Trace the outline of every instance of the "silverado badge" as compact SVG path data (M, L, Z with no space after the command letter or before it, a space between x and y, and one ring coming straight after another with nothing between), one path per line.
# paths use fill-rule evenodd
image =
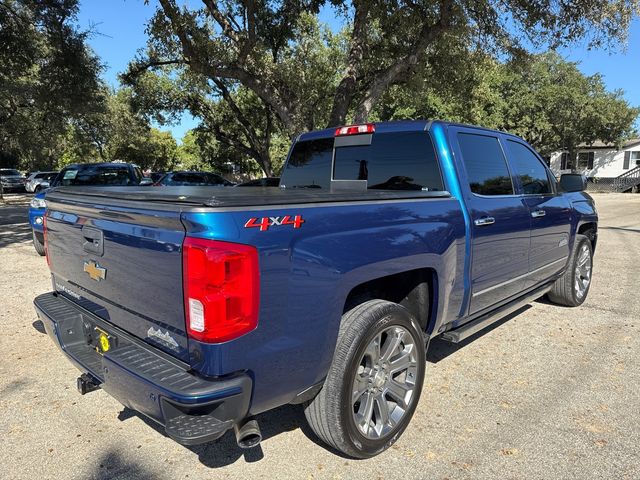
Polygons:
M83 271L87 273L92 280L99 281L106 279L106 269L100 266L97 262L91 260L89 261L84 261Z

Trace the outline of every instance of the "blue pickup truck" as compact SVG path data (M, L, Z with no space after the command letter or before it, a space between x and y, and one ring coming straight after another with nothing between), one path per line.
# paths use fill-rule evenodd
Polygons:
M256 415L284 404L301 404L311 428L324 442L347 455L361 459L381 453L399 438L414 413L423 386L426 348L435 336L457 343L542 295L563 306L577 306L584 302L590 286L592 259L597 239L597 212L580 176L563 176L558 183L538 154L522 138L496 131L445 122L405 121L349 126L305 133L295 139L278 187L247 189L194 187L83 189L58 188L47 194L46 247L54 291L35 298L35 307L49 335L82 373L77 382L81 394L101 387L123 404L162 424L168 436L185 445L212 441L233 428L240 448L254 446L262 439Z

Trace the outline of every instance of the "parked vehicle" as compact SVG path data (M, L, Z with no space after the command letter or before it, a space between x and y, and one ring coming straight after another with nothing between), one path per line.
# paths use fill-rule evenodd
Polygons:
M32 193L49 188L50 184L55 178L59 172L51 171L44 172L35 172L30 174L26 179L25 188L27 192Z
M221 176L217 174L209 172L180 171L166 173L161 179L156 182L156 186L231 186L235 184L225 179Z
M132 186L141 184L143 178L139 167L125 163L89 163L87 164L74 164L65 168L51 180L51 187L62 186L108 186L121 185ZM46 207L45 197L47 189L41 188L31 201L28 215L32 231L32 238L34 247L39 255L45 256L44 237L44 215ZM39 186L44 187L44 181Z
M24 191L25 187L25 178L18 170L14 169L10 169L2 168L0 171L0 183L4 192L17 191Z
M275 187L279 186L280 182L280 177L266 177L264 178L256 179L244 182L236 185L238 187Z
M559 185L539 155L523 140L507 133L444 122L408 121L351 126L302 134L294 143L283 171L280 188L255 190L172 187L161 189L57 189L47 196L47 251L55 291L35 298L35 307L48 333L83 373L77 381L81 394L101 387L121 402L161 424L171 438L188 445L214 440L233 427L239 447L253 446L262 439L255 415L287 403L302 404L311 429L327 444L354 458L371 457L385 450L399 438L414 413L424 383L426 349L434 336L457 343L544 294L558 305L579 306L587 297L597 236L597 212L580 176L563 176Z
M163 172L150 172L148 176L152 181L153 183L157 183L158 181L162 179L162 177L166 174Z

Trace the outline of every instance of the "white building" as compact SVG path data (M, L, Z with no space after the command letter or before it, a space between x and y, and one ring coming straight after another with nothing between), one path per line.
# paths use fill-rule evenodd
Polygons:
M591 145L579 145L577 157L572 165L567 152L556 152L550 156L550 169L557 175L564 173L582 173L588 177L609 178L617 177L631 170L640 165L640 138L634 138L624 143L621 150L617 150L615 146L606 144L602 142L596 142Z

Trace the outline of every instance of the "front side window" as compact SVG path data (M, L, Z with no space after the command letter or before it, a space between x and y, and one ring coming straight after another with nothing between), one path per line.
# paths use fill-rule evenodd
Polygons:
M471 191L481 195L512 195L514 191L508 167L497 137L477 134L459 133L458 139Z
M547 171L543 164L530 149L521 143L510 140L508 140L509 147L511 154L510 158L514 171L520 182L524 194L545 194L552 193L551 185L548 178Z
M632 151L630 156L631 160L631 166L634 167L640 166L640 151Z

